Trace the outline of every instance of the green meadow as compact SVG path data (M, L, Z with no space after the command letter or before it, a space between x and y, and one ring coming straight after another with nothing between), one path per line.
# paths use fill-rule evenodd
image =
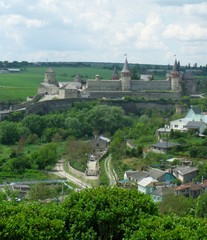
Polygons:
M25 101L28 96L34 96L37 92L38 85L44 80L44 74L48 67L29 67L18 73L8 73L0 74L0 102L9 101L17 101L15 100ZM68 81L73 81L73 79L76 74L80 74L83 79L94 79L96 74L99 74L101 78L106 79L111 79L112 74L112 70L100 68L86 67L52 67L55 72L57 81L67 82Z

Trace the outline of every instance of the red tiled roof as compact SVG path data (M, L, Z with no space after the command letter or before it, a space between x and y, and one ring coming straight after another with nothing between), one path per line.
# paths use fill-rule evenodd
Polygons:
M189 189L193 191L195 191L201 189L201 186L196 184L192 182L185 184L183 184L179 186L174 189L176 191L184 190L185 189Z

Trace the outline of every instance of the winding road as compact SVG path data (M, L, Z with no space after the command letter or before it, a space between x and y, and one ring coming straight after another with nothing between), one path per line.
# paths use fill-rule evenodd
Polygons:
M63 177L67 179L68 181L72 182L78 186L82 189L87 188L91 188L91 185L87 183L81 179L72 175L64 170L64 160L59 160L55 167L54 171L53 173L61 177ZM111 155L108 155L104 160L104 165L105 171L109 179L109 185L112 186L116 185L116 182L118 178L116 172L111 167Z
M77 178L72 175L68 173L64 170L64 160L59 160L57 164L56 165L54 174L55 174L61 177L65 177L68 181L72 182L81 188L81 189L85 188L89 188L92 186L82 180L78 178Z

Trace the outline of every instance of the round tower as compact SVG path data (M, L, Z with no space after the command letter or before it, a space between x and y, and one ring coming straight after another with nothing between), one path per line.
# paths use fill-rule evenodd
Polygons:
M50 84L58 85L57 80L56 82L56 77L55 73L52 68L48 68L46 72L45 71L45 75L44 82Z
M121 77L122 91L130 91L131 87L131 73L129 69L127 58L126 57L125 62L123 68L121 72Z
M180 81L181 75L179 71L179 65L176 59L175 60L174 64L173 69L170 73L171 85L171 90L174 91L181 91L181 83Z

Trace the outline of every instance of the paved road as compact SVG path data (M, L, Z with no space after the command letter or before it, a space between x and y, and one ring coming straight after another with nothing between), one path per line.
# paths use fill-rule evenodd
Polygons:
M103 161L105 161L104 163L104 167L107 175L108 175L109 180L109 184L110 186L114 186L115 185L118 178L117 179L117 175L115 171L113 170L115 169L111 169L111 164L110 166L111 162L111 155L110 155Z
M81 188L83 189L84 188L88 188L86 187L90 188L92 186L87 183L86 183L82 180L78 178L77 178L70 174L66 172L65 173L64 166L64 160L59 160L58 163L57 162L55 169L57 171L53 173L59 176L64 177L67 179L67 180L72 182L77 185Z

